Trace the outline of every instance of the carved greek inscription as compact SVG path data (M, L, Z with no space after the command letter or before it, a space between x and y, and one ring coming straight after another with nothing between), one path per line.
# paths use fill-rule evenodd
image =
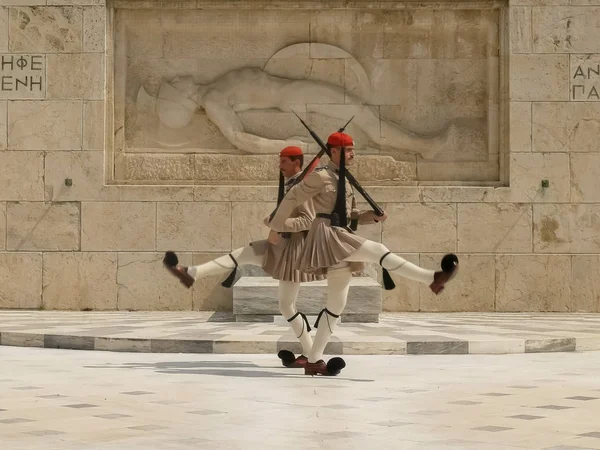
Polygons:
M574 61L572 61L571 66L570 99L576 101L600 101L600 55L586 55L584 56L573 56Z
M0 98L7 99L30 98L43 98L45 95L46 84L45 55L13 54L0 54Z

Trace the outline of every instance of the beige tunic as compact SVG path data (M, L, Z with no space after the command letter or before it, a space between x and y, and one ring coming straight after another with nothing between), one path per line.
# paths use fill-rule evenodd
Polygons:
M283 281L302 282L321 280L326 276L299 272L297 263L301 256L305 243L307 234L310 229L315 216L314 208L311 200L309 199L294 208L288 217L281 224L279 232L284 233L290 233L289 237L281 237L278 244L274 245L266 240L255 241L250 244L258 255L264 254L262 269L275 279ZM287 180L287 184L301 174L300 173Z
M300 258L297 262L297 267L300 271L310 273L323 274L327 272L327 268L335 265L354 253L363 243L365 239L354 234L348 229L332 226L329 219L316 217L313 221L301 254ZM327 167L317 169L289 191L281 203L270 225L273 230L282 231L286 226L286 222L296 208L307 201L312 200L315 215L320 213L325 214L331 214L336 204L338 180L337 167L331 161ZM347 216L351 218L354 193L352 187L346 179L346 202ZM360 224L374 223L375 215L373 211L357 211ZM358 271L364 269L364 264L358 264L352 263L352 271Z

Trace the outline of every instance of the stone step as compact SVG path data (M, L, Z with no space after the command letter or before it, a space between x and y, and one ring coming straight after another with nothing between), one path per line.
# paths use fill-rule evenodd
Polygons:
M271 322L275 316L280 315L278 300L278 281L269 277L243 277L233 286L233 313L238 321ZM353 277L351 281L346 306L342 315L342 322L378 322L382 307L382 288L378 282L369 277ZM325 307L327 299L327 280L302 283L298 296L296 306L299 311L307 315L316 315Z

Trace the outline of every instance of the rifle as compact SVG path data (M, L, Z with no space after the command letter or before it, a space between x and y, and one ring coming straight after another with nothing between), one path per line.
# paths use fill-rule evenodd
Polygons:
M383 216L384 212L383 211L364 189L349 171L346 168L346 178L350 183L363 197L371 207L377 216ZM325 152L331 159L331 152L326 146L320 138L298 115L293 111L292 111L301 122L321 148L321 152Z
M303 170L299 176L292 182L289 189L290 189L303 180L308 173L310 173L318 163L323 155L327 151L326 147L322 147L319 152ZM269 219L272 220L276 212L279 205L284 197L283 192L279 192L277 206L274 211L270 214ZM352 116L345 125L338 130L338 132L343 132L352 120L353 120L354 116ZM298 118L298 116L294 111L294 115L295 113Z

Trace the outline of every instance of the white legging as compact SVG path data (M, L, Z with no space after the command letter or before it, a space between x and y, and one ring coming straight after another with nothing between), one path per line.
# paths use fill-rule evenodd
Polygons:
M341 315L345 307L350 283L353 274L348 266L336 269L329 269L327 276L327 297L326 310L323 310L319 319L319 323L312 348L308 356L308 360L313 363L322 359L324 350L334 331Z
M225 255L216 259L200 265L192 266L188 267L187 272L191 276L196 280L202 278L231 272L235 267L233 260L229 255ZM264 255L257 255L252 246L235 249L230 253L239 265L251 265L262 266Z
M278 290L279 298L279 308L282 315L289 322L292 329L302 346L302 355L308 356L313 344L312 339L310 335L304 317L296 310L296 302L301 283L286 281L280 281Z
M388 248L382 244L374 241L366 240L358 250L350 256L345 259L346 262L364 262L380 264L391 273L407 278L424 283L429 284L433 283L435 271L422 268L405 260L401 257L395 254L390 252ZM334 267L343 266L343 263ZM382 262L380 259L386 255Z
M345 307L352 274L348 262L365 262L379 264L390 272L422 283L431 284L434 280L434 271L421 268L390 252L383 244L372 241L366 240L357 251L340 263L328 269L327 275L328 287L326 310L322 312L312 348L308 357L311 364L322 359L324 350L332 335L339 320L337 316L341 315Z
M195 280L205 277L228 273L232 271L235 267L233 260L229 255L225 255L216 259L200 265L188 267L187 271ZM301 283L279 281L279 308L282 315L288 322L297 312L295 305ZM312 339L307 329L305 321L301 315L297 315L293 320L289 322L290 326L302 345L302 352L306 357L312 346ZM252 246L238 248L230 253L239 265L250 265L261 266L265 255L257 255Z

